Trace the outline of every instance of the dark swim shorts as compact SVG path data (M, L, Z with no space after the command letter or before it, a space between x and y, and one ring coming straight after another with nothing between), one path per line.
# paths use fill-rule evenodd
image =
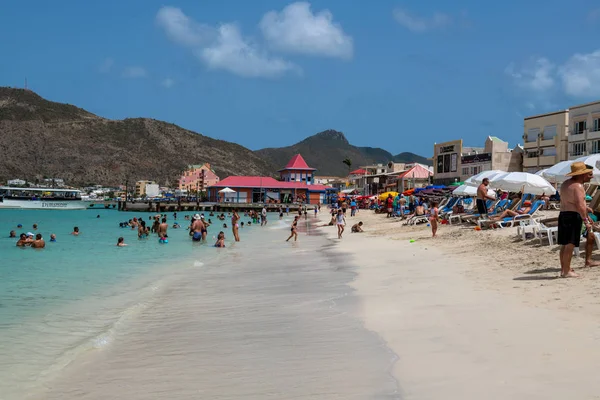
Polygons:
M570 211L560 211L558 219L558 244L563 245L572 244L579 248L580 243L582 224L582 218L578 212Z
M488 212L487 208L486 201L482 199L477 199L476 202L477 209L479 214L482 215L487 214Z
M202 239L202 234L199 232L194 232L193 237L192 235L192 240L195 241L201 241Z

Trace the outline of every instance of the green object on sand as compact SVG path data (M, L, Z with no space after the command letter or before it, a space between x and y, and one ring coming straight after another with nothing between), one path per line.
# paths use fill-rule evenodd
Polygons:
M408 242L413 243L416 241L414 239L409 239L411 240Z

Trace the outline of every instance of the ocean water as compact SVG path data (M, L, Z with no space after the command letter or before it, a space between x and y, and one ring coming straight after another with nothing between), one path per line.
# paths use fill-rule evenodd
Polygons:
M133 218L134 214L111 210L79 211L36 211L0 210L0 339L0 399L194 399L279 399L311 397L326 399L399 399L398 385L389 372L395 358L378 336L365 330L354 314L359 302L347 285L355 276L352 267L326 256L327 241L314 233L308 221L301 222L299 241L286 243L291 217L279 222L273 215L266 227L253 226L240 229L241 242L234 244L230 230L223 229L217 219L209 230L209 246L190 242L181 212L178 219L183 229L169 231L169 244L159 244L156 237L138 241L136 231L118 226L118 222ZM9 230L30 231L34 222L47 240L46 249L16 248L14 239L8 239ZM216 249L210 245L218 231L225 230L227 249ZM130 245L122 249L114 246L119 235ZM75 225L82 230L79 237L69 235ZM50 232L58 235L56 243L49 243Z

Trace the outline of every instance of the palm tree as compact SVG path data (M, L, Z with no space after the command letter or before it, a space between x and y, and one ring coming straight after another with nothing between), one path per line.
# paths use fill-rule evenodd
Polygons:
M345 158L343 161L344 164L348 166L349 171L350 171L352 164L352 162L350 158Z

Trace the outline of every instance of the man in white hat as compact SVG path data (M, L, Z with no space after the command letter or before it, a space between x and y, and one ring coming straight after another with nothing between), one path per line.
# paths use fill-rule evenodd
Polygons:
M591 232L592 225L587 213L587 206L585 200L585 192L583 184L590 181L593 176L593 169L582 162L574 162L571 166L571 172L566 175L571 177L561 185L560 196L561 201L558 222L558 238L557 242L561 245L559 255L561 267L561 277L567 278L578 276L571 267L571 261L573 252L575 247L579 248L582 229L582 224L585 224L587 231Z
M206 240L206 228L199 214L195 214L193 217L193 220L190 231L190 235L192 236L192 241L198 242Z

